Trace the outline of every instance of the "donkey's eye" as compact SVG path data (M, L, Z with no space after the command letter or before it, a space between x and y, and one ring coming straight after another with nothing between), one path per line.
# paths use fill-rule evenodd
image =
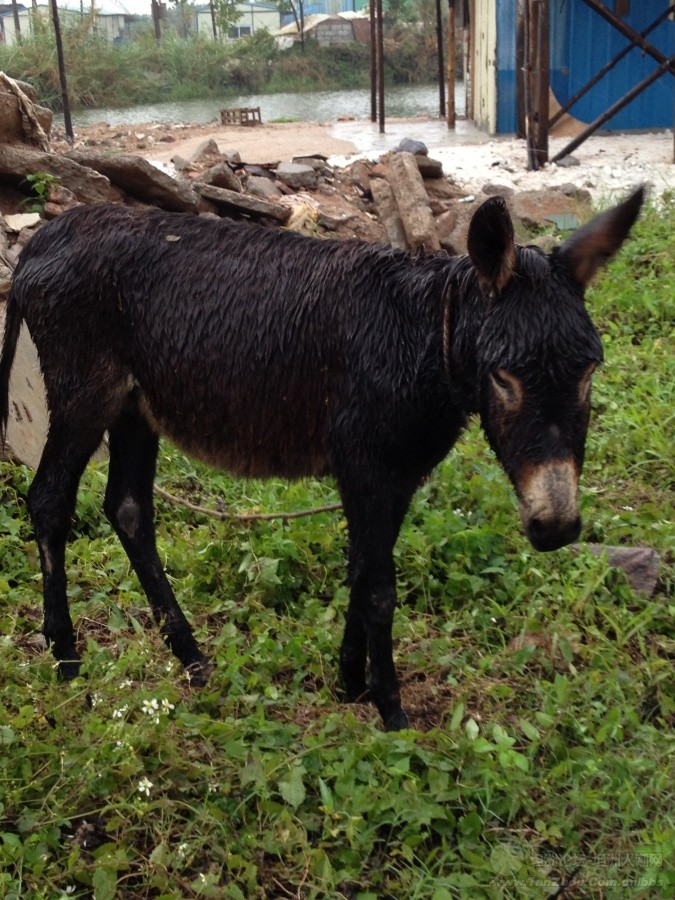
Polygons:
M513 411L519 408L522 402L522 398L523 394L520 380L503 369L498 369L490 374L493 389L498 399L506 409Z

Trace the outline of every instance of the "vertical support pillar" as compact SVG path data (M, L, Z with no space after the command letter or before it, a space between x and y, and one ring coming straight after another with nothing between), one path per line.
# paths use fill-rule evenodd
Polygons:
M455 95L456 42L455 29L455 0L448 0L447 50L447 124L448 128L454 129L456 122Z
M435 0L436 16L437 63L438 67L439 101L439 117L442 118L446 116L445 79L445 71L443 49L443 34L441 4L441 0Z
M62 37L58 10L56 0L51 0L51 9L55 38L62 101L66 136L69 143L73 143L74 138L68 92Z
M549 0L528 0L529 14L527 44L528 110L527 133L530 169L539 170L548 160L548 137L550 62Z
M370 0L369 12L370 30L370 77L371 99L371 121L376 123L377 119L377 40L376 7L374 0Z
M382 0L377 0L377 60L378 82L378 110L379 132L384 134L385 130L384 77L383 29L383 5Z

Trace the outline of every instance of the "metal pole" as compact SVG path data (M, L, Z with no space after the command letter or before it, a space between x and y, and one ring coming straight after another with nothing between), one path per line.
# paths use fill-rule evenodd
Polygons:
M631 43L621 51L609 62L583 87L572 96L551 118L549 122L549 129L580 99L596 84L622 59L636 46L635 42L631 41ZM675 4L672 4L663 11L659 17L640 33L640 36L644 38L675 11Z
M675 65L675 54L669 59L665 59L661 65L622 98L616 102L552 158L551 162L556 162L566 156L574 150L613 116L627 105L669 69Z
M439 116L444 118L446 114L445 95L445 78L443 48L443 36L441 6L441 0L435 0L436 14L437 61L438 65L439 101Z
M62 101L66 136L69 143L73 143L74 138L68 93L62 38L56 0L50 0L55 38Z
M454 129L456 123L455 92L456 44L455 25L455 0L448 0L447 52L447 127Z
M384 63L383 40L383 7L382 0L377 0L377 47L378 91L378 108L379 132L384 134L385 130L384 85Z

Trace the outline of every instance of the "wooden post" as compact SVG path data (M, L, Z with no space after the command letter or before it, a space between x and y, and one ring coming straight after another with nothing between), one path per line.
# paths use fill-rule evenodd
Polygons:
M441 5L441 0L435 0L436 14L437 63L438 67L439 101L439 117L443 118L446 114L445 91L445 72L443 52L443 35Z
M538 171L548 160L548 129L549 107L550 59L549 15L549 0L528 0L529 7L528 38L527 46L528 88L529 101L528 106L528 143L530 150L530 168Z
M151 0L151 12L153 21L155 38L158 45L161 43L160 9L159 0Z
M217 40L217 31L215 11L214 0L209 0L210 13L211 17L212 27L213 36L214 40Z
M527 135L527 115L526 110L527 106L526 43L526 0L517 0L516 43L516 100L517 114L516 135L523 140Z
M377 0L377 59L378 81L378 110L379 130L380 134L385 132L384 83L384 64L383 41L383 5L382 0Z
M376 13L376 7L375 0L370 0L369 14L370 20L370 76L371 98L371 122L377 122L377 36Z
M11 2L13 16L15 32L15 39L17 43L21 43L22 38L20 20L18 7L17 0L12 0L12 4Z
M455 27L455 0L448 0L447 50L447 127L454 129L456 124L455 93L456 44Z
M58 66L66 136L69 143L73 143L74 138L68 92L62 38L59 18L56 0L51 0L51 8L57 55Z

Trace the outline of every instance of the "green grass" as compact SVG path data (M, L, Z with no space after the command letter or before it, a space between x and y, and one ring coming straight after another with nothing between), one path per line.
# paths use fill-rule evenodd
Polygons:
M634 594L623 575L586 551L537 555L520 534L513 493L474 426L415 498L397 547L401 604L394 627L404 697L416 730L384 735L372 707L341 705L336 693L337 656L347 595L344 585L345 522L339 513L246 526L201 518L181 508L158 501L160 551L180 600L217 669L206 690L192 691L153 627L134 574L101 512L105 468L91 465L83 481L68 559L69 594L84 658L84 676L69 685L57 683L52 657L40 647L40 580L24 502L31 472L7 463L0 468L2 559L0 611L0 895L7 898L140 897L542 898L570 878L570 898L672 897L675 850L673 560L673 472L675 207L671 200L659 214L648 212L625 249L589 293L589 306L603 333L607 361L595 378L595 405L584 480L585 540L656 547L663 559L655 597ZM161 451L159 482L167 489L204 502L216 497L235 510L291 510L336 500L331 482L273 483L234 481L181 457L167 445Z

